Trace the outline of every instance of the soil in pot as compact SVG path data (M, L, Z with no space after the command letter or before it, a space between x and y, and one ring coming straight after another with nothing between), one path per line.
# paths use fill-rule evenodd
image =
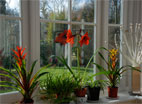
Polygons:
M108 87L108 97L113 98L117 98L118 91L118 87Z
M99 100L100 92L100 87L95 87L91 88L89 85L87 88L87 100L91 101L95 101Z
M84 88L80 89L76 89L75 91L75 95L78 97L85 97L87 90L87 88Z

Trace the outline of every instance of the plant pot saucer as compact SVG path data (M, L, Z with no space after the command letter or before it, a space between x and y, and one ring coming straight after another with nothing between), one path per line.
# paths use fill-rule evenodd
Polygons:
M115 98L109 97L107 96L106 98L111 100L115 100L119 99L119 96L118 96Z

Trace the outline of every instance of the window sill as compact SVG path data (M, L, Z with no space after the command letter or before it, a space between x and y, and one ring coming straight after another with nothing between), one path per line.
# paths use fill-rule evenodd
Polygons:
M106 94L105 94L101 96L100 95L100 100L99 101L89 102L91 103L88 102L84 104L142 104L142 96L132 96L128 94L130 93L126 92L120 92L118 95L118 99L109 99ZM34 104L47 104L47 101L38 100L36 101L35 102ZM70 104L74 104L76 103L72 103Z
M20 93L19 93L16 91L12 92L11 92L0 94L0 104L12 104L10 103L15 102L22 98Z

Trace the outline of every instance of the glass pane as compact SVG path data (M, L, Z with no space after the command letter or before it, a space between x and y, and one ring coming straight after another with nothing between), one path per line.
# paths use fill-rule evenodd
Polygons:
M115 43L115 33L117 35L116 38L117 44L120 45L120 27L109 27L109 31L107 32L109 32L108 37L108 43L109 47L108 45L109 49L114 48L116 48Z
M93 22L94 20L94 0L72 0L72 21L78 21Z
M107 32L109 32L108 37L108 49L117 48L115 44L117 42L118 46L120 46L120 27L109 27L109 31ZM117 60L118 64L117 62L117 67L120 67L120 55L121 54L117 55L118 61ZM115 41L116 39L116 42Z
M76 25L72 25L72 27L73 35L78 34L84 35L87 31L88 32L88 36L90 37L89 45L84 45L81 47L80 48L80 53L79 51L80 57L80 65L83 72L84 68L87 64L89 60L93 54L94 50L94 33L93 26ZM76 70L77 64L77 51L75 47L77 46L77 42L79 44L76 36L75 41L75 42L72 49L72 65ZM91 68L89 70L88 68L88 72L93 72L93 66L90 65L89 67ZM80 28L82 32L80 34Z
M41 67L46 65L50 63L52 63L56 66L59 66L60 65L58 61L57 63L57 59L53 57L54 58L50 58L51 55L64 56L65 56L65 45L63 45L59 43L55 43L55 38L61 33L65 31L63 30L67 30L68 26L69 25L63 24L47 23L41 23L41 33L40 38L41 36L40 45L40 61Z
M121 8L121 0L109 0L109 23L114 24L120 24Z
M17 17L21 16L20 10L21 6L21 2L20 1L22 0L0 0L0 15L6 15L15 16L19 16Z
M16 20L4 20L0 19L0 67L3 67L8 69L13 72L17 72L16 71L12 65L14 62L11 49L15 49L17 48L15 47L20 45L20 21ZM13 89L9 88L0 87L0 93L4 93L6 92L13 91ZM0 80L3 81L11 81L11 79L1 76L0 75ZM1 73L6 73L1 70L0 71L0 72Z
M40 17L45 19L58 20L67 20L68 18L68 0L40 0Z

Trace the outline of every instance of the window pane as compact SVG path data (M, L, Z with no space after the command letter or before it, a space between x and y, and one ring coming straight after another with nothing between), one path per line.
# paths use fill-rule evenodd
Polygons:
M67 20L68 18L68 0L40 0L40 17L45 19L58 20Z
M72 0L72 21L78 21L93 22L94 20L94 0Z
M47 23L46 23L41 23L41 33L40 38L41 36L40 45L40 62L41 66L44 66L50 63L52 63L56 66L60 65L59 64L55 58L50 58L51 54L52 55L62 56L61 55L65 56L65 46L60 44L61 43L55 43L55 39L59 34L60 33L64 32L64 30L67 30L68 25L64 24Z
M15 47L20 45L20 21L16 20L4 20L0 19L0 67L3 67L8 69L13 72L17 72L16 71L12 65L14 62L12 55L13 54L11 50L11 49L15 49L17 48ZM13 91L13 89L9 88L0 87L0 93L9 92L9 91ZM0 75L0 80L3 81L11 81L11 79L1 76ZM6 73L1 70L0 71L0 72L1 73Z
M120 24L121 8L121 0L109 0L109 23L114 24Z
M117 35L116 38L117 43L119 46L120 42L120 27L109 27L109 29L108 33L109 31L108 36L108 41L109 49L114 48L116 48L115 43L115 33Z
M108 40L108 49L117 48L115 44L115 39L116 37L116 41L118 45L119 47L120 45L120 27L109 27L109 31ZM120 52L118 56L117 55L118 60L117 67L120 67L120 61L122 61L120 58Z
M5 15L16 16L20 16L20 12L21 4L20 0L0 0L0 15Z
M79 33L81 28L82 30L81 35L83 35L87 32L88 32L88 36L90 37L89 45L84 45L81 47L80 48L80 62L81 60L80 65L82 70L82 72L84 68L82 67L85 67L87 64L89 60L93 54L94 50L94 33L93 26L76 25L72 25L72 28L73 34ZM76 38L74 46L73 45L72 52L72 66L75 67L77 66L77 52L76 48L73 48L76 47L78 42L77 38ZM92 68L87 71L92 72L93 72L93 66L88 66Z

